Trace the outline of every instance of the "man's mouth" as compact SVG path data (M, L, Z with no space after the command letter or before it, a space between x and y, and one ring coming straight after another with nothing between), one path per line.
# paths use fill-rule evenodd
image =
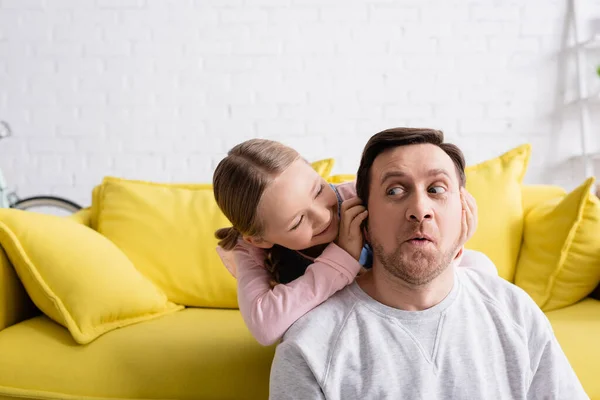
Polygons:
M432 238L429 236L425 234L415 234L406 241L407 242L414 245L425 245L434 242Z

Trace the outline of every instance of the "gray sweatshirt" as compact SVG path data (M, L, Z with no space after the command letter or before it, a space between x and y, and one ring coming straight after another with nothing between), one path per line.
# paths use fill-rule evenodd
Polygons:
M497 276L481 272L474 268L457 268L455 272L455 283L449 295L440 303L426 311L411 312L388 307L372 299L355 282L301 318L290 328L277 348L271 371L270 399L330 399L334 400L407 399L489 399L493 400L538 399L563 399L568 400L589 399L559 345L545 315L523 290Z

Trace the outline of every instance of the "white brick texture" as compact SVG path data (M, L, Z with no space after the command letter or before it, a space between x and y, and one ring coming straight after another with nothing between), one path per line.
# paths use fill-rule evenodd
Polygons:
M502 0L117 0L0 0L0 117L13 127L13 137L0 142L0 167L21 196L49 193L61 194L87 206L92 188L106 175L157 181L210 182L214 167L232 145L252 137L276 138L297 148L309 161L331 156L337 160L334 173L355 173L363 146L372 134L395 125L441 128L449 140L463 147L469 166L492 157L522 143L532 143L533 151L526 183L554 183L571 189L583 181L583 168L574 158L581 152L576 111L563 107L563 93L575 93L574 56L562 52L566 2L555 0L512 1ZM600 15L600 0L589 0L582 13L584 25ZM593 88L600 89L600 78L594 75L594 62L600 63L600 51L587 67ZM600 151L599 132L590 143ZM591 127L600 126L595 118Z

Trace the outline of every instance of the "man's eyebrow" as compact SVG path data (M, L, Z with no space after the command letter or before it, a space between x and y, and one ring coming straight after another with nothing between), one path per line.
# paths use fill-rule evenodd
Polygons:
M382 175L380 183L382 184L389 179L394 178L404 178L408 176L409 175L404 172L399 170L389 170Z
M381 184L382 184L389 179L394 178L405 178L410 175L400 170L392 170L385 172L382 176L381 180ZM444 169L440 168L431 169L427 172L427 176L431 177L436 176L443 175L450 179L451 177L449 173Z
M439 168L435 169L432 169L428 171L427 175L429 176L433 176L444 175L448 178L451 179L451 178L450 174L444 169Z

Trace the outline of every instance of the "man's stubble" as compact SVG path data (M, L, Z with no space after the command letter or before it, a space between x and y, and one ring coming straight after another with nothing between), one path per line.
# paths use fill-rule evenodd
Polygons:
M429 249L417 249L411 252L411 254L406 254L401 251L402 242L398 243L395 251L390 253L386 253L381 245L375 242L371 243L373 250L375 260L379 261L387 272L413 286L420 286L428 284L440 275L450 264L453 260L458 248L458 237L453 246L448 251L444 252L436 248L432 248L432 244L428 245Z

